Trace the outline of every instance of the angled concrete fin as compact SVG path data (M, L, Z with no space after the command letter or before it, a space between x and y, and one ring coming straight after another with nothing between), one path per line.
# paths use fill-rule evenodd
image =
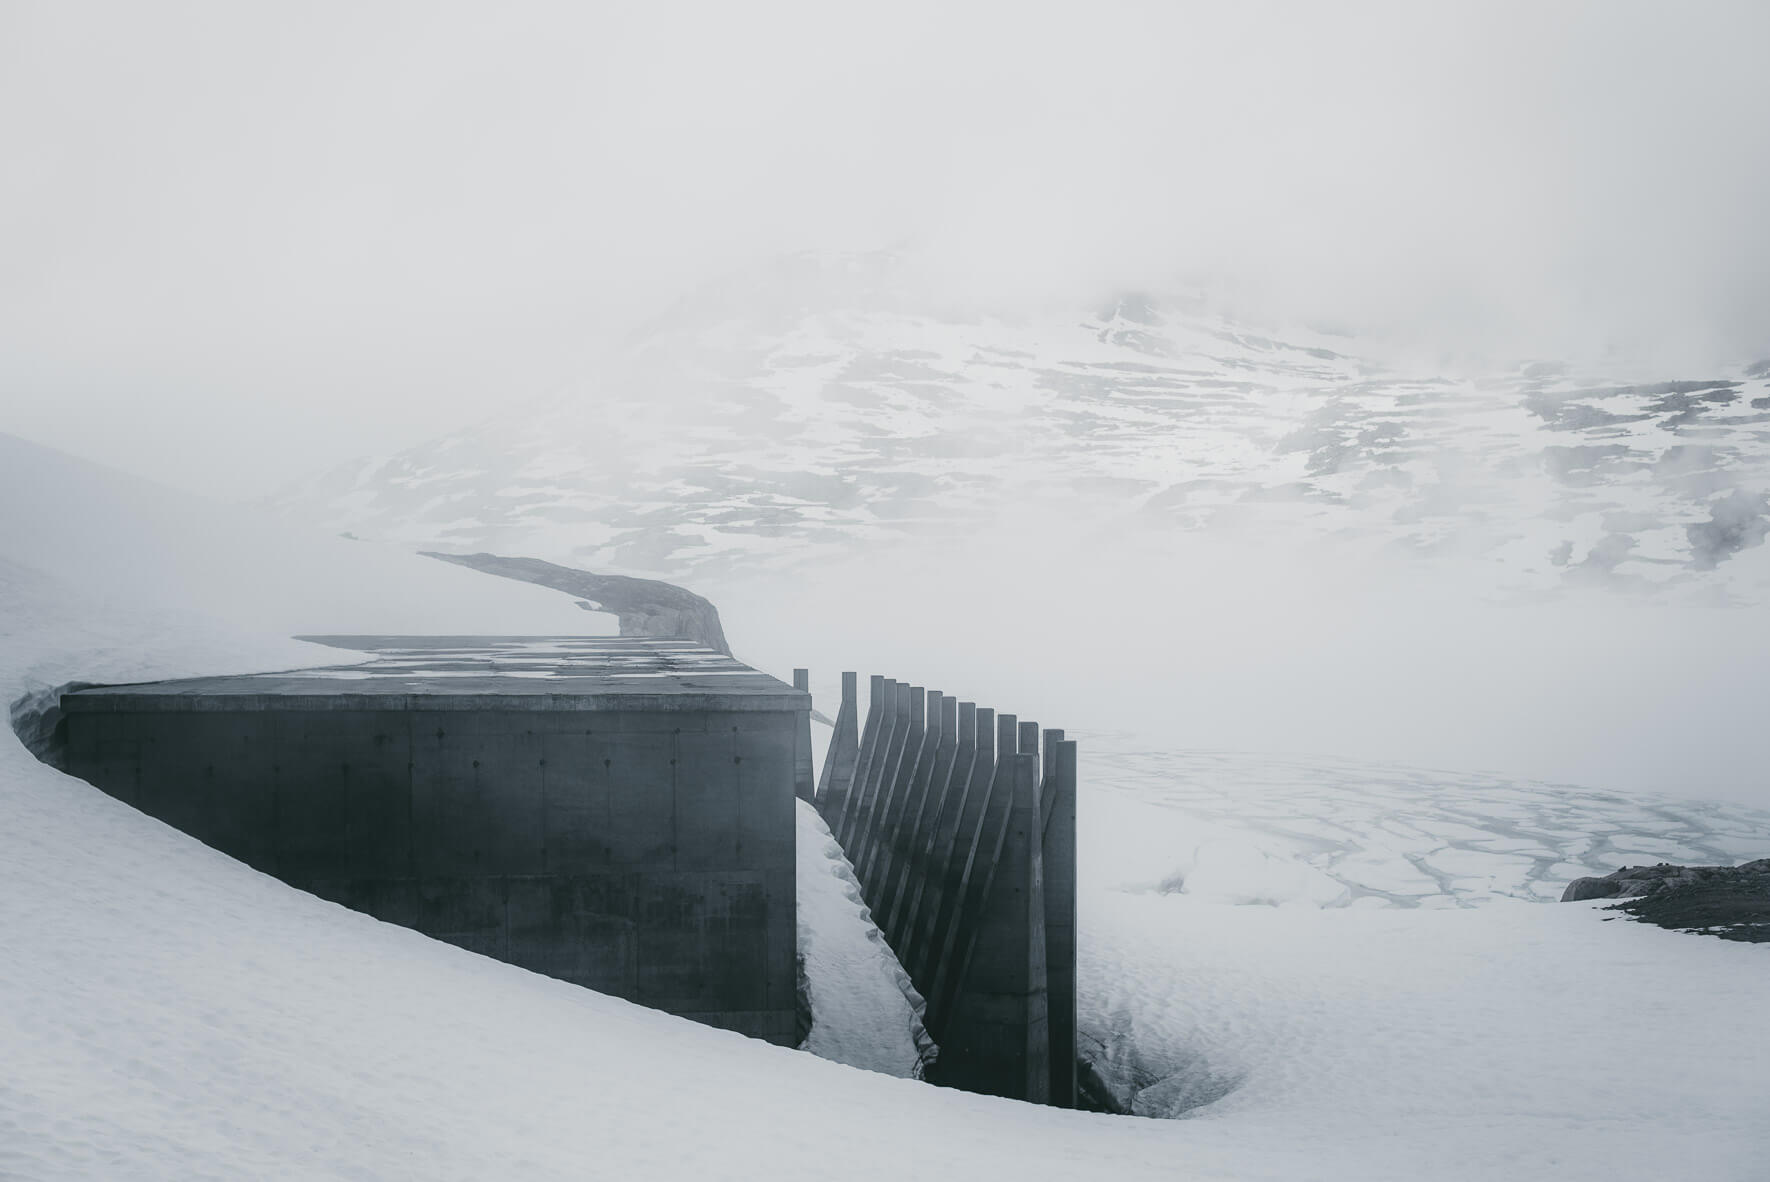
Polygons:
M835 829L854 865L861 891L888 943L926 1002L925 1024L942 1049L930 1079L954 1087L1070 1107L1075 1106L1076 744L1058 731L901 682L875 678L866 727L844 740L840 717L820 794L839 817ZM850 786L843 792L841 770L829 770L843 742L853 751ZM845 681L843 716L859 715L848 707L852 683Z
M940 734L916 816L907 838L896 896L893 902L888 937L912 959L916 951L911 942L915 930L916 910L929 874L933 836L943 810L959 748L957 699L946 695L940 704Z
M910 859L917 832L922 824L934 771L941 749L945 742L946 703L953 700L937 691L930 691L926 705L926 724L920 750L909 780L907 793L882 858L879 873L883 883L882 903L884 914L881 929L895 946L901 943L900 924Z
M860 848L876 802L878 788L897 722L898 684L893 680L874 676L871 712L879 717L871 749L865 752L849 812L839 839L852 863L857 862Z
M881 885L873 874L878 862L884 831L894 817L902 795L902 786L920 745L923 729L921 713L925 690L921 687L899 683L896 709L897 727L893 734L888 757L875 798L875 807L869 815L866 832L860 838L860 860L855 867L868 905L876 911Z
M993 726L993 712L987 709L979 711L974 703L960 703L958 713L958 739L941 810L930 838L926 871L918 885L922 896L914 900L913 928L906 944L909 961L905 966L918 990L927 995L941 939L940 913L955 872L955 849L962 851L966 848L960 839L969 786L978 760L980 727L987 734Z

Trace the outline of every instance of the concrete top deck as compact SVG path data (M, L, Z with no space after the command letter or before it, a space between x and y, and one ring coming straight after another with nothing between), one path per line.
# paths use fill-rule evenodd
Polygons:
M692 641L643 638L487 636L306 636L297 638L375 656L371 660L296 670L97 687L64 695L64 710L95 712L154 711L479 709L502 710L794 711L810 709L810 695Z

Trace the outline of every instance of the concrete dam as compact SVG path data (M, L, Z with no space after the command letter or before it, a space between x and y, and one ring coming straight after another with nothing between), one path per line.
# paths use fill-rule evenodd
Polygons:
M794 781L799 725L810 709L810 696L692 642L601 638L312 637L380 656L365 665L90 689L64 695L67 770L127 803L298 889L549 976L783 1045L796 1042Z
M314 669L81 689L62 695L65 769L121 800L290 885L391 923L560 979L784 1046L799 1043L794 797L813 801L846 854L876 924L926 1003L926 1025L941 1049L929 1080L974 1091L1067 1107L1075 1104L1075 746L1056 731L876 676L863 728L856 675L848 673L822 773L814 785L808 674L796 669L792 687L693 641L595 637L332 637L308 637L374 659Z

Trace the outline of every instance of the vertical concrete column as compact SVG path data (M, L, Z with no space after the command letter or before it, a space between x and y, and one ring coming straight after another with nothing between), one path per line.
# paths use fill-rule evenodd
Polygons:
M958 703L957 720L957 740L942 807L930 838L925 870L919 877L911 921L914 926L906 942L909 960L903 963L917 989L927 996L939 946L939 920L944 900L950 895L949 882L955 871L955 849L963 850L959 837L974 765L978 758L980 729L978 708L973 702ZM987 718L981 729L986 734L993 733L989 710L980 712Z
M960 964L959 981L941 1037L938 1083L1042 1104L1049 1099L1051 1075L1039 795L1039 761L1036 752L1024 751L1000 761L1009 771L997 780L1007 788L1008 799L995 857L983 886L983 902Z
M1045 776L1041 805L1049 801L1045 814L1042 847L1051 1079L1049 1103L1074 1108L1076 1101L1077 944L1076 939L1076 842L1077 743L1062 739L1062 732L1047 731Z
M861 845L870 814L876 802L877 790L897 722L898 685L895 680L873 677L872 712L879 717L871 749L864 751L848 816L839 839L851 863L858 865Z
M959 705L955 697L945 695L940 704L940 733L926 788L910 838L903 866L897 904L888 936L906 968L916 957L919 950L913 946L917 930L917 908L932 870L931 855L935 833L945 808L959 746Z
M829 819L833 833L846 849L859 808L868 771L876 749L885 714L884 695L884 678L873 674L869 680L869 703L866 721L861 733L860 749L857 754L854 774L846 796L840 803L840 812L834 817Z
M810 802L815 800L814 785L814 764L810 723L810 712L809 707L799 713L795 723L794 774L794 793L798 798ZM809 669L795 668L793 672L793 684L795 689L809 694Z
M1043 751L1041 779L1041 825L1049 827L1054 798L1051 791L1052 776L1056 766L1055 755L1055 745L1064 739L1064 731L1059 728L1046 728L1042 735Z
M911 852L925 813L934 769L944 739L945 703L953 700L938 691L930 690L926 702L926 723L920 750L909 780L907 793L897 813L896 822L880 868L884 893L882 901L884 918L879 927L895 950L901 945L900 923Z
M830 817L832 811L831 802L838 798L845 801L854 776L860 743L858 719L858 680L856 672L843 672L841 679L841 699L830 743L819 777L816 796L819 807L834 830Z

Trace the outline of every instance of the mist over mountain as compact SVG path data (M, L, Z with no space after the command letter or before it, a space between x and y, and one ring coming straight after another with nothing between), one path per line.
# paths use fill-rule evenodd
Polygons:
M320 474L274 498L283 509L353 534L448 550L521 553L627 573L693 578L795 568L881 546L1022 529L1109 531L1145 543L1184 534L1337 547L1382 560L1445 568L1494 595L1526 597L1592 587L1637 595L1753 604L1770 588L1762 547L1770 522L1770 360L1681 374L1533 359L1490 370L1392 360L1374 339L1243 318L1200 290L1128 291L1112 298L985 314L943 297L906 251L793 253L692 290L572 392L522 403L501 392L480 424Z

